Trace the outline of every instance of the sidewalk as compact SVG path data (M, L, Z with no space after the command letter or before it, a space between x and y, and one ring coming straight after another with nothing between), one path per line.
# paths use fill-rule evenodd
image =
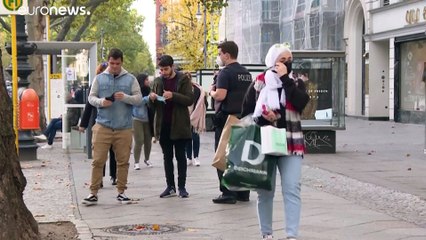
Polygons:
M209 132L201 136L200 167L188 166L187 189L191 197L187 199L174 198L160 199L159 194L165 189L165 182L161 150L158 144L154 144L151 156L154 167L135 171L131 163L129 171L129 182L126 194L137 201L130 205L120 205L115 199L117 192L105 176L104 187L99 193L99 205L90 207L83 206L79 203L89 192L90 162L82 152L74 151L70 154L63 154L58 141L53 150L39 150L39 161L23 162L24 173L29 183L25 192L25 202L38 221L72 220L77 224L81 239L174 239L182 240L191 239L243 239L252 240L260 239L256 213L256 193L252 192L250 202L233 205L215 205L210 200L219 194L216 172L210 165L213 154L213 133ZM367 240L426 239L426 157L423 153L424 143L424 126L386 122L372 122L348 118L346 131L337 131L337 154L306 155L303 170L302 202L303 200L300 234L300 239L307 240L333 239L340 240ZM114 229L126 231L129 227L115 227L123 225L141 225L144 224L160 224L160 230L165 230L164 224L181 227L182 232L151 235L113 234ZM284 219L281 193L277 190L274 208L274 221L275 239L284 239ZM129 162L133 163L133 155Z

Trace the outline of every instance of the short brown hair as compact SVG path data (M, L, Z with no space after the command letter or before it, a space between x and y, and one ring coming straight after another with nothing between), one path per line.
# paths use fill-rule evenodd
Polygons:
M221 43L220 43L217 48L222 50L223 53L229 53L230 55L233 59L237 59L238 57L238 48L237 44L233 41L226 41Z

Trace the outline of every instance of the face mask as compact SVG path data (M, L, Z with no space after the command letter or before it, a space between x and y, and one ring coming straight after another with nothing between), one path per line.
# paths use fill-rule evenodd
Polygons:
M217 56L216 60L216 64L220 67L226 66L225 65L219 56Z
M288 74L291 73L292 69L292 61L288 61L283 64L287 67L287 70Z

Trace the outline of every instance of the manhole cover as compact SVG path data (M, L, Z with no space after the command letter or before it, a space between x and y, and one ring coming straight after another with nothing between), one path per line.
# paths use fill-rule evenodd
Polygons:
M181 232L185 230L185 228L175 225L152 224L136 224L132 225L124 225L108 227L103 229L103 231L110 233L116 234L129 235L155 235Z

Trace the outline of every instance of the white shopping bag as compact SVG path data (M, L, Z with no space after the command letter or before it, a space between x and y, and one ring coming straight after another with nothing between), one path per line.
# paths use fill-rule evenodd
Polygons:
M283 156L288 155L287 145L286 130L287 129L281 128L281 129L271 126L263 126L265 127L261 127L261 150L262 154L265 154L277 156Z

